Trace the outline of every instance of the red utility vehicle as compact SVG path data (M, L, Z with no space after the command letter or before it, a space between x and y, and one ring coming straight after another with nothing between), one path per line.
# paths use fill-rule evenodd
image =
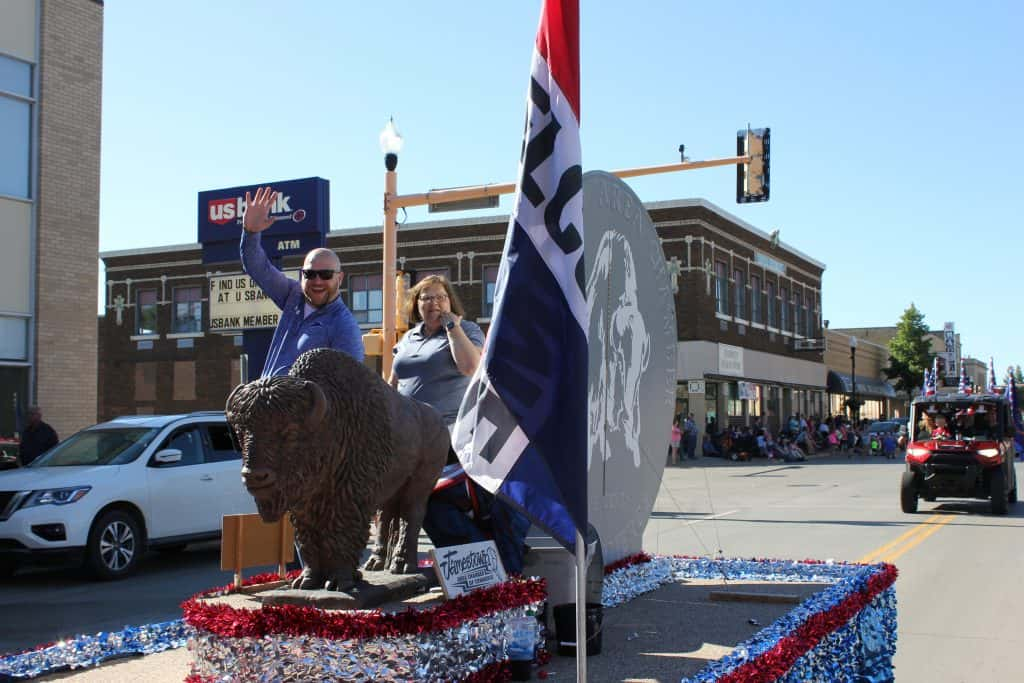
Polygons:
M909 427L912 438L906 450L906 469L902 475L900 490L901 509L907 513L916 513L919 497L930 502L940 497L990 499L992 514L1007 514L1010 504L1017 503L1017 482L1014 464L1013 425L1010 402L1001 394L938 394L918 397L912 400Z

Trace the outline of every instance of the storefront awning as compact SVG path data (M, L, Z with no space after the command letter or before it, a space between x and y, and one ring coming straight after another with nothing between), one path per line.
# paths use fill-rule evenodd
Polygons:
M892 385L880 379L857 376L856 381L856 388L858 396L885 398L896 398L896 392ZM851 394L854 390L851 375L830 370L827 375L827 389L829 393L838 394Z

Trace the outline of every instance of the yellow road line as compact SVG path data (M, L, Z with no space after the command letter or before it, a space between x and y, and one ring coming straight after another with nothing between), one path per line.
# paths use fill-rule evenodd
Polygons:
M923 533L914 537L906 544L897 550L883 558L882 561L892 563L898 558L908 551L920 544L931 535L938 531L945 525L953 521L954 515L948 515L942 520L937 522L929 528Z
M906 540L913 535L925 532L931 524L935 523L948 516L941 514L935 514L916 525L906 532L894 540L872 551L857 561L860 563L870 563L875 561L880 557L893 548Z

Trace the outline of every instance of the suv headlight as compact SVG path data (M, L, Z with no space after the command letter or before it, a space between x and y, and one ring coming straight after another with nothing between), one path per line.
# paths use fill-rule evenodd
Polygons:
M63 488L33 491L24 502L21 507L24 508L43 505L66 505L76 502L86 495L91 489L91 486L80 486Z
M977 454L982 457L991 458L999 456L1000 452L998 448L984 448L978 450Z

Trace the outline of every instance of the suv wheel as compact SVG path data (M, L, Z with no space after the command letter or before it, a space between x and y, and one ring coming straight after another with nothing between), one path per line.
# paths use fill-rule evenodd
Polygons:
M918 493L915 479L915 473L911 471L904 471L902 475L900 487L900 496L901 508L904 513L916 513L918 506Z
M991 500L991 510L994 515L1004 515L1008 513L1008 498L1005 486L1005 474L1001 467L992 470L990 474L989 483L989 492Z
M96 576L102 580L114 580L129 576L136 568L144 546L139 523L133 515L121 510L111 510L100 516L94 523L88 539L87 552L87 563Z
M5 559L0 560L0 580L11 578L17 569L17 564L15 560Z

